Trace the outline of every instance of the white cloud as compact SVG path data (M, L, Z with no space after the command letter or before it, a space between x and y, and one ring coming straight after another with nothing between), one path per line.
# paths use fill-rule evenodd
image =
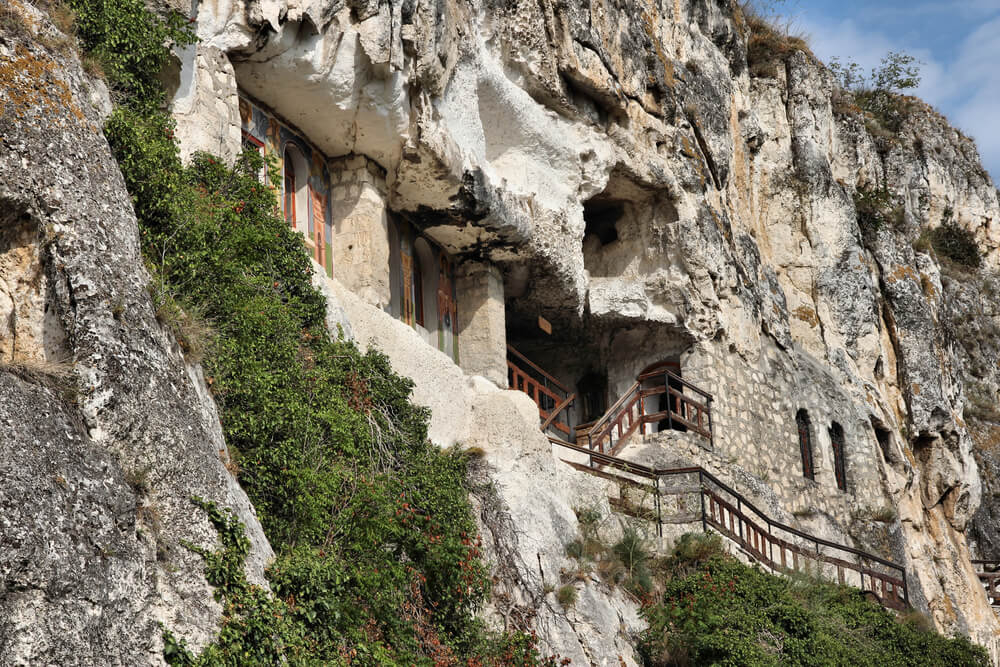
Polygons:
M976 138L984 163L995 177L1000 176L1000 16L981 26L967 37L960 48L956 59L949 68L949 73L958 83L959 97L952 112L956 123L961 129Z
M913 92L946 115L959 128L976 139L984 165L996 177L1000 177L1000 15L984 23L963 38L952 57L945 61L918 44L909 43L878 29L868 29L852 19L821 23L807 17L798 22L808 34L811 47L820 59L829 62L832 57L839 57L843 61L853 60L869 72L888 51L903 51L921 60L922 84ZM1000 5L1000 0L981 0L959 9L958 3L918 4L905 16L908 23L916 14L933 14L942 8L972 14L994 13ZM887 25L883 19L874 25ZM879 11L901 11L883 8Z

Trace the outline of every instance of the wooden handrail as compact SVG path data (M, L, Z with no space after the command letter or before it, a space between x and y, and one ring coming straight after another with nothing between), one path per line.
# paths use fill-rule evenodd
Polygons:
M638 381L640 382L657 377L664 376L668 377L685 387L699 394L709 401L714 400L712 394L704 390L678 375L666 369L660 369L660 370L644 373L638 377Z
M521 389L516 384L519 377L524 379L526 383L534 386L537 392L541 393L549 397L556 403L562 401L564 397L547 387L539 380L527 374L512 362L508 361L507 364L512 376L512 384L511 389ZM525 390L525 393L530 393Z
M621 408L624 403L639 387L640 383L637 381L606 411L604 415L591 425L591 432L599 429L606 421L610 420L615 413Z
M851 569L874 579L902 588L904 602L908 602L908 591L904 567L873 554L814 536L771 518L739 493L700 466L672 468L655 468L576 445L552 436L548 436L550 443L589 456L592 466L611 467L626 473L658 482L659 478L687 474L697 474L699 478L699 488L703 497L708 494L727 506L732 505L707 488L705 482L710 483L733 498L737 504L735 509L746 525L757 525L743 513L745 508L757 515L767 527L767 533L757 526L757 530L769 543L786 545L789 550L794 549L806 556ZM871 563L875 563L900 573L898 578L871 570L860 563L856 564L819 553L820 545L856 556ZM771 534L773 529L784 531L816 546L817 552L806 554L802 548ZM707 522L704 505L701 518ZM726 538L733 539L730 535L725 534Z
M572 393L561 403L554 407L547 419L543 422L540 427L543 432L549 428L558 415L572 404L576 397L576 393Z
M507 351L517 357L533 370L541 375L558 388L565 394L569 394L571 390L529 359L517 350L511 345L507 343Z

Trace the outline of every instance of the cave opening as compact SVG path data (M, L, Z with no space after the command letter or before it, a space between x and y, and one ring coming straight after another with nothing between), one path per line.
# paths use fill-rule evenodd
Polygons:
M618 240L619 237L617 227L618 222L624 217L625 211L624 202L611 199L594 198L584 203L583 215L585 223L585 237L592 236L600 241L602 247Z

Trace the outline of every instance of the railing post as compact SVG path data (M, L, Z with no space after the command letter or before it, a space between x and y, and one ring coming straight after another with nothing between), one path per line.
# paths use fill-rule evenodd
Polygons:
M661 503L659 484L660 477L656 476L654 480L655 498L655 503L657 518L657 535L662 538L662 526Z
M698 480L701 509L701 516L703 528L703 533L708 533L707 520L705 510L705 489L702 471L699 468L698 475Z
M710 450L714 452L714 430L712 420L712 408L711 410L712 397L706 398L706 403L708 415L708 423L710 446Z
M745 543L743 524L743 515L742 511L741 500L739 496L737 496L737 508L738 514L737 521L739 529L740 540L742 544L746 544Z
M766 523L767 527L768 557L770 562L770 566L772 570L774 569L773 546L771 524L769 520Z
M645 434L645 413L644 398L641 387L637 390L639 395L639 399L638 403L639 407L640 433L643 437Z

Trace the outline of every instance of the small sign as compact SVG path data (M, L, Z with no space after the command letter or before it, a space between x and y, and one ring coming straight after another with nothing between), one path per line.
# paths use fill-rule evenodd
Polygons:
M539 328L547 334L551 335L552 331L552 326L550 322L541 316L538 316L538 324Z

